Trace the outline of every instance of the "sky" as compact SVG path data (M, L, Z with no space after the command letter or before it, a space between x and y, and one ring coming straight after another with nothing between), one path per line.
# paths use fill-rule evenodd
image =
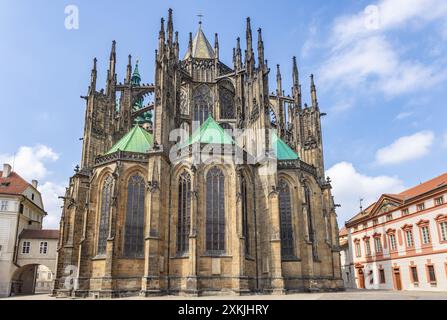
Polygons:
M246 17L251 16L252 30L262 27L266 58L272 71L270 75L270 92L275 90L275 65L280 63L284 88L291 88L292 56L297 57L305 101L310 102L309 75L315 73L320 109L328 115L322 119L326 174L331 177L336 204L342 205L337 211L340 226L359 211L361 198L365 207L384 193L396 193L446 172L447 146L447 2L443 0L336 0L303 1L289 0L263 1L179 1L33 0L0 0L0 112L1 116L0 163L9 162L26 180L38 179L48 217L44 221L44 228L57 228L61 211L58 196L62 195L75 166L80 162L85 102L79 97L87 93L93 57L98 57L98 88L104 87L111 42L117 40L117 69L119 82L124 79L128 53L140 60L140 72L144 82L153 83L154 57L161 17L166 17L169 8L174 9L174 28L179 31L181 56L186 52L189 32L196 32L198 25L198 14L203 14L203 30L212 43L215 32L219 33L220 57L228 65L232 65L232 50L239 35L244 43ZM67 16L72 13L70 4L78 9L79 24L76 29L66 27Z

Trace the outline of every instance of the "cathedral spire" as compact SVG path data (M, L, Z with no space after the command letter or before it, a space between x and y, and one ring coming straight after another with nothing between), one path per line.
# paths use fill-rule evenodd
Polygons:
M112 92L111 86L112 87L116 79L116 52L116 41L114 40L112 41L112 45L109 62L109 67L107 79L107 93L109 96Z
M90 90L91 92L95 92L96 90L97 71L97 59L96 56L93 60L93 67L91 71L91 75Z
M299 82L299 73L296 58L294 55L293 60L293 83L292 92L294 100L295 105L300 109L302 108L301 87L301 86Z
M264 63L264 45L262 37L262 30L260 27L258 30L258 62L261 67Z
M167 34L168 38L167 42L170 49L171 48L172 50L173 40L173 19L172 15L173 11L171 8L168 11L168 15L167 30Z
M311 91L312 107L314 108L318 108L317 92L314 80L314 76L312 73L310 77L311 79Z
M240 41L240 37L237 38L236 53L235 51L236 57L236 67L237 69L241 69L242 67L242 55Z
M280 70L280 66L281 65L277 64L277 73L276 77L277 83L277 93L278 97L283 95L282 86L282 78Z
M219 59L219 48L218 33L215 33L214 51L215 53L215 59Z
M161 18L160 24L159 39L158 54L159 52L160 56L163 56L164 52L165 40L165 35L164 22L164 18Z
M128 61L126 73L126 84L129 84L131 80L132 70L132 57L129 53L128 57Z
M246 36L246 52L245 63L247 72L250 76L252 74L254 67L254 60L253 56L254 52L253 53L252 38L252 33L251 26L250 17L247 17Z

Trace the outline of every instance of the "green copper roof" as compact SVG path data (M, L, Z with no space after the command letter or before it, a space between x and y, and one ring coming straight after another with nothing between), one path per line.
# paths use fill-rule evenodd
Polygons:
M207 120L202 124L200 128L195 131L187 141L180 146L180 148L193 144L197 143L210 144L233 144L235 143L231 136L227 134L223 128L210 116L209 116Z
M137 60L135 67L131 80L133 85L140 85L141 81L141 77L139 72L138 63L139 63Z
M119 150L124 151L132 152L145 153L152 147L153 143L153 139L152 135L136 124L130 132L129 132L114 145L106 154L110 154L115 152Z
M281 139L277 136L276 132L273 132L272 137L272 142L273 150L278 160L295 160L299 159L299 156Z

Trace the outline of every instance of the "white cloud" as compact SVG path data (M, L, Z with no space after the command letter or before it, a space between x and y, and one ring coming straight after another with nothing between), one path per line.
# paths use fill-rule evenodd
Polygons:
M376 154L376 162L381 165L394 164L398 164L403 162L420 158L429 153L434 139L434 134L430 131L422 131L412 135L399 138L390 145L378 150Z
M371 204L379 198L381 194L388 193L399 193L405 189L400 178L389 176L369 176L359 173L351 163L345 162L341 162L331 167L326 173L332 181L334 199L336 203L342 206L337 209L340 225L341 226L348 220L360 211L360 199L363 199L363 207L365 208Z
M415 113L413 112L403 112L399 113L396 117L396 120L402 120L412 116Z
M64 195L65 191L64 185L46 180L51 173L47 166L49 163L53 163L59 159L59 155L49 147L44 145L37 145L33 147L25 146L20 147L15 156L10 154L0 154L0 164L7 163L14 165L14 171L16 172L23 178L29 182L34 179L41 180L38 189L41 193L45 209L49 215L44 218L44 228L59 229L59 220L61 211L60 206L62 205L61 200L57 198Z
M388 32L404 28L407 33L410 27L420 28L430 22L441 19L447 19L447 2L443 0L380 0L373 6L369 6L374 10L341 17L335 20L329 41L330 54L326 62L322 64L320 71L322 81L325 86L334 86L338 89L363 87L366 91L373 89L383 93L388 97L436 86L447 78L447 67L442 60L436 61L430 58L430 63L423 63L417 60L404 58L401 50L397 50L390 39Z
M447 149L447 132L446 132L443 137L443 147Z
M14 171L18 172L25 180L30 181L33 179L43 179L49 174L49 170L44 166L48 162L53 162L59 159L59 155L53 151L50 147L43 145L37 145L33 147L25 146L20 147L18 152L14 155L6 154L0 154L0 163L8 163L14 166Z
M59 224L61 212L62 211L61 206L63 205L63 201L57 197L65 195L65 188L62 184L58 184L51 182L46 182L37 188L41 192L45 210L48 214L44 219L43 223L43 227L47 229L59 229Z

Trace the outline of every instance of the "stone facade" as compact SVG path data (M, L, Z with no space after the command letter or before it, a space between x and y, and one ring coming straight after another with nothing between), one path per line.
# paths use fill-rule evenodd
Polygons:
M105 92L96 90L96 58L86 101L86 113L81 166L70 179L61 219L57 269L54 294L61 295L115 297L125 295L145 295L180 294L184 295L274 293L343 289L340 267L338 229L330 182L324 175L321 123L315 85L312 76L311 83L312 106L302 105L297 63L293 60L293 97L284 95L278 66L277 94L270 94L268 80L269 69L265 60L261 29L258 30L257 58L254 53L251 26L247 18L246 53L243 60L239 37L234 52L232 69L219 60L219 45L216 33L214 48L209 44L200 26L195 38L190 34L188 52L182 61L179 56L178 32L174 32L172 14L170 9L166 30L162 18L155 60L155 84L144 84L132 82L132 64L130 55L125 83L117 83L115 45L113 41ZM173 129L183 128L188 136L195 132L195 119L202 123L209 115L224 128L251 130L249 134L233 138L238 142L207 163L194 158L208 149L201 144L176 149L169 136ZM130 257L126 252L130 233L139 239L138 230L129 229L130 179L137 176L144 178L144 237L137 247L144 245L141 254ZM153 147L145 152L132 152L121 150L108 154L108 150L130 130L136 118L149 110L153 115ZM264 156L269 159L274 154L270 130L277 129L278 137L283 140L299 155L299 159L276 159L273 172L265 160L252 163L235 161L234 154L241 152L245 160L265 149ZM280 183L287 187L291 214L289 226L291 254L284 256L281 249L283 238ZM219 212L223 217L218 227L224 247L217 251L209 250L208 237L214 237L215 233L207 233L209 212ZM210 209L209 176L213 170L220 172L224 197L218 208ZM183 241L179 219L182 201L187 201L187 244ZM180 175L188 176L187 200L181 200ZM154 100L136 110L135 103L152 95ZM107 218L106 229L101 229L103 216Z

